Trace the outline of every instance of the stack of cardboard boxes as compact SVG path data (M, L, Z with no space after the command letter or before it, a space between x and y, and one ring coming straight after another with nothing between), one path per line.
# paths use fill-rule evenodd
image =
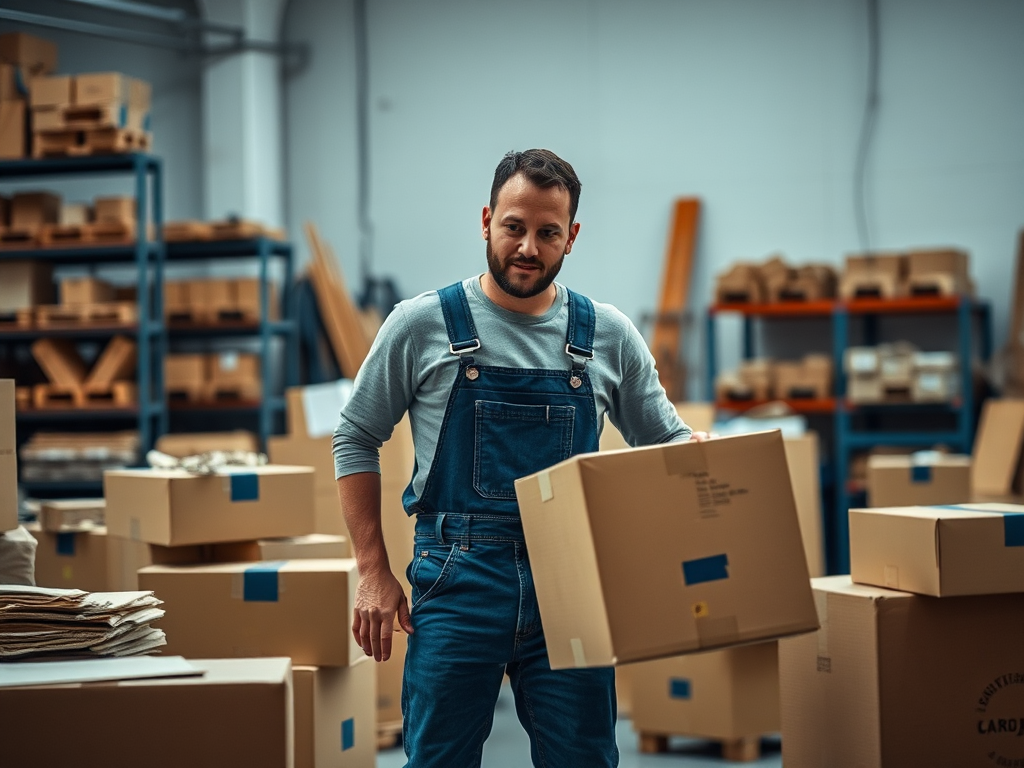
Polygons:
M259 354L231 351L216 353L187 353L169 354L164 357L165 387L170 401L194 402L199 401L255 401L261 399L262 385Z
M914 297L971 295L974 289L969 276L969 256L966 252L950 248L846 256L845 270L839 282L839 294L844 300L867 299L891 299Z
M0 159L20 159L26 157L30 150L29 115L27 105L30 81L37 76L48 75L57 69L57 46L51 42L24 33L0 34Z
M164 288L164 314L168 322L182 324L257 323L261 316L260 280L253 278L209 278L205 279L166 281ZM276 284L268 282L268 320L278 319L278 306Z
M847 377L847 398L854 403L907 402L949 402L960 393L958 357L951 352L921 352L909 343L900 342L893 344L883 344L876 347L850 347L845 351L844 366Z
M715 301L720 306L735 304L757 304L799 301L816 301L834 298L836 293L836 272L831 266L822 264L810 264L797 267L789 266L781 257L775 256L760 264L742 262L735 264L716 278Z
M810 354L798 361L776 361L760 358L744 361L736 371L723 372L715 379L716 399L720 402L764 401L771 398L796 399L824 399L832 396L832 360L828 355Z

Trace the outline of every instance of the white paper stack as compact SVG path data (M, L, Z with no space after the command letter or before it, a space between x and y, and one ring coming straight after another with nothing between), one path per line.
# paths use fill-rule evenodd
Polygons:
M136 656L151 652L166 643L164 632L148 625L163 616L165 611L157 607L162 603L150 591L90 593L73 589L57 589L16 585L0 585L0 662L30 658L86 658Z

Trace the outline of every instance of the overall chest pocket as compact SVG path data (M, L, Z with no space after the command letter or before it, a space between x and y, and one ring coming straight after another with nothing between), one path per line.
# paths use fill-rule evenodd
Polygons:
M490 499L515 500L514 480L544 469L571 456L575 410L575 406L553 405L523 405L489 401L475 401L474 488L480 496Z

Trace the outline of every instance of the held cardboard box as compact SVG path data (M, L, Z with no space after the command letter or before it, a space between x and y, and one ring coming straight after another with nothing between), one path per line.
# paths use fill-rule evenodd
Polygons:
M87 304L114 301L114 290L112 285L108 282L91 277L76 277L74 278L63 278L60 283L60 302L64 305ZM62 206L62 216L64 211L67 206Z
M212 451L242 451L257 452L259 447L256 434L245 430L235 430L230 432L186 433L166 434L157 439L155 449L163 453L179 458L196 455ZM294 465L302 465L306 462L281 461L276 463Z
M53 304L54 292L52 265L35 261L14 261L0 263L0 313L8 313L42 304Z
M241 541L304 535L313 532L313 473L309 467L263 466L220 469L213 475L193 475L183 470L117 470L104 472L104 493L107 503L106 520L110 534L164 546Z
M0 534L18 527L17 461L15 383L13 379L0 379Z
M639 733L664 736L686 735L722 740L735 740L777 732L780 727L777 642L768 642L704 653L650 661L628 666L632 690L632 711L633 729Z
M971 473L971 458L967 456L942 454L933 452L920 452L909 456L892 456L878 455L869 457L867 475L868 505L875 508L943 504L955 504L969 501L971 497L970 477Z
M101 765L117 768L144 765L148 768L223 768L230 765L251 768L291 768L294 763L291 664L287 658L189 660L205 674L199 676L13 688L0 688L0 710L5 713L5 727L15 728L20 738L5 741L4 763L5 767ZM75 734L54 735L54 723L75 722Z
M149 566L138 571L140 589L153 591L164 603L166 614L159 624L168 637L164 652L171 655L221 657L289 656L295 664L322 666L348 666L364 654L351 638L350 626L358 575L354 559L311 559L263 563L231 563L177 566Z
M1024 592L1024 506L994 503L942 506L919 506L879 509L855 509L850 511L851 576L855 582L939 597Z
M0 101L0 159L20 159L26 157L28 149L27 115L25 102L21 100Z
M349 667L329 667L297 666L293 668L295 737L295 768L331 768L335 766L349 768L375 768L377 751L375 664L371 659L365 657Z
M26 527L38 541L35 560L35 581L37 586L66 589L80 589L91 592L109 591L107 533L105 528L97 527L90 531L76 532L54 532L43 530L39 523L27 523Z
M582 454L515 482L552 669L604 666L730 646L809 631L817 627L804 550L781 433L772 431L692 443L677 443L606 453ZM659 630L652 633L644 617L658 616Z
M817 633L779 641L783 761L787 768L874 768L1010 766L1024 762L1024 740L1018 736L1024 703L1024 676L1020 638L1024 633L1024 598L1023 594L933 598L852 583L847 575L812 580L822 628Z
M47 74L54 71L57 67L57 47L55 43L35 36L23 33L9 33L0 35L0 60L7 64L23 68L26 73L33 75Z

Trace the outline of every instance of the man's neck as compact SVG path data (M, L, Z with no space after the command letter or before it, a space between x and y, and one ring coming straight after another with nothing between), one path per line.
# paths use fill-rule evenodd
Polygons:
M504 291L496 282L490 272L485 272L480 279L484 295L499 307L517 313L538 316L543 314L551 308L557 296L557 288L554 282L543 292L535 296L527 298L520 298L512 296Z

